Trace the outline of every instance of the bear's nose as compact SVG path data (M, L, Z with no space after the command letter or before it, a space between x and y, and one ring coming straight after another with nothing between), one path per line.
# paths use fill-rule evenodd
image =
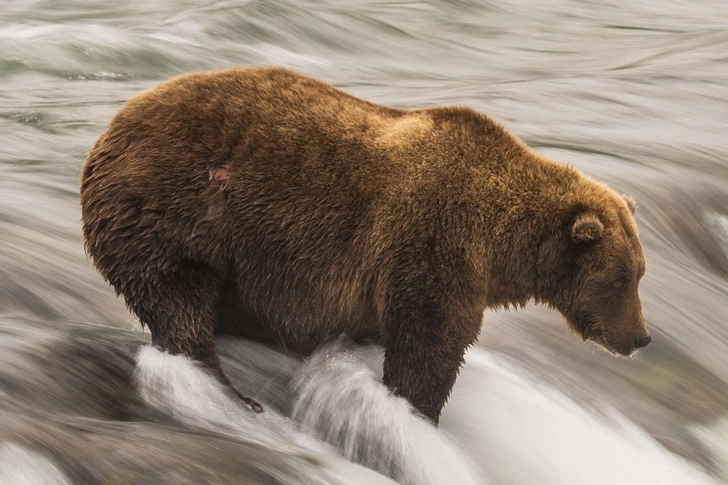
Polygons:
M647 346L651 343L651 338L648 334L648 336L634 340L634 347L637 349L643 348Z

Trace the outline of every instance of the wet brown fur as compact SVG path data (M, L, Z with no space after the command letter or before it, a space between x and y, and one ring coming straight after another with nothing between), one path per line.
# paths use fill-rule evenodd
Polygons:
M120 110L88 155L82 175L81 198L86 249L99 270L149 329L157 346L198 359L225 382L213 341L214 334L237 334L271 342L304 355L323 342L344 334L352 338L374 338L385 347L384 382L435 423L453 385L466 348L476 340L485 308L520 306L533 299L558 309L581 337L590 338L619 353L630 354L634 340L646 334L636 287L645 263L631 210L635 204L569 167L539 156L489 117L462 106L402 111L361 100L318 80L276 67L199 73L182 76L134 97Z

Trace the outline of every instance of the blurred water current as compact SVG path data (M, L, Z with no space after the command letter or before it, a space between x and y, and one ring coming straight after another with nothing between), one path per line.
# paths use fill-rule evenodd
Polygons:
M613 0L482 1L188 0L4 0L0 6L0 484L225 483L391 483L383 474L403 484L728 484L728 13L728 3L709 0L620 2ZM637 218L649 265L640 292L655 343L632 359L614 359L570 334L558 314L535 306L520 312L487 312L480 341L472 350L437 431L411 414L406 403L390 396L379 382L381 354L377 348L328 347L306 362L245 341L221 340L226 368L236 384L268 406L265 415L251 417L187 360L158 352L84 256L79 230L78 177L85 154L115 111L134 94L172 76L191 71L253 65L282 65L316 76L369 100L406 108L448 104L470 105L495 117L541 153L573 165L638 200Z

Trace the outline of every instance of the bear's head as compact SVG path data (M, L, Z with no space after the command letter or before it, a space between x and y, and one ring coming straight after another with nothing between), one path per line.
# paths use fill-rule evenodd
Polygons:
M585 197L593 203L584 202L584 198L570 207L569 218L562 227L557 253L551 255L560 269L551 274L557 276L550 284L548 302L562 313L571 327L585 340L591 340L613 353L628 356L637 349L647 346L651 340L643 317L638 291L639 282L645 271L645 259L633 215L636 208L634 201L628 197L620 196L599 183L588 192L598 192L600 197Z

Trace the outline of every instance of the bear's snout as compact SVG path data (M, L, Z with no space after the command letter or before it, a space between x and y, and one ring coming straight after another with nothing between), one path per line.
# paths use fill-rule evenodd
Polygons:
M634 342L634 348L636 349L640 349L645 347L649 345L652 341L651 336L647 335L647 336L640 338L636 339Z

